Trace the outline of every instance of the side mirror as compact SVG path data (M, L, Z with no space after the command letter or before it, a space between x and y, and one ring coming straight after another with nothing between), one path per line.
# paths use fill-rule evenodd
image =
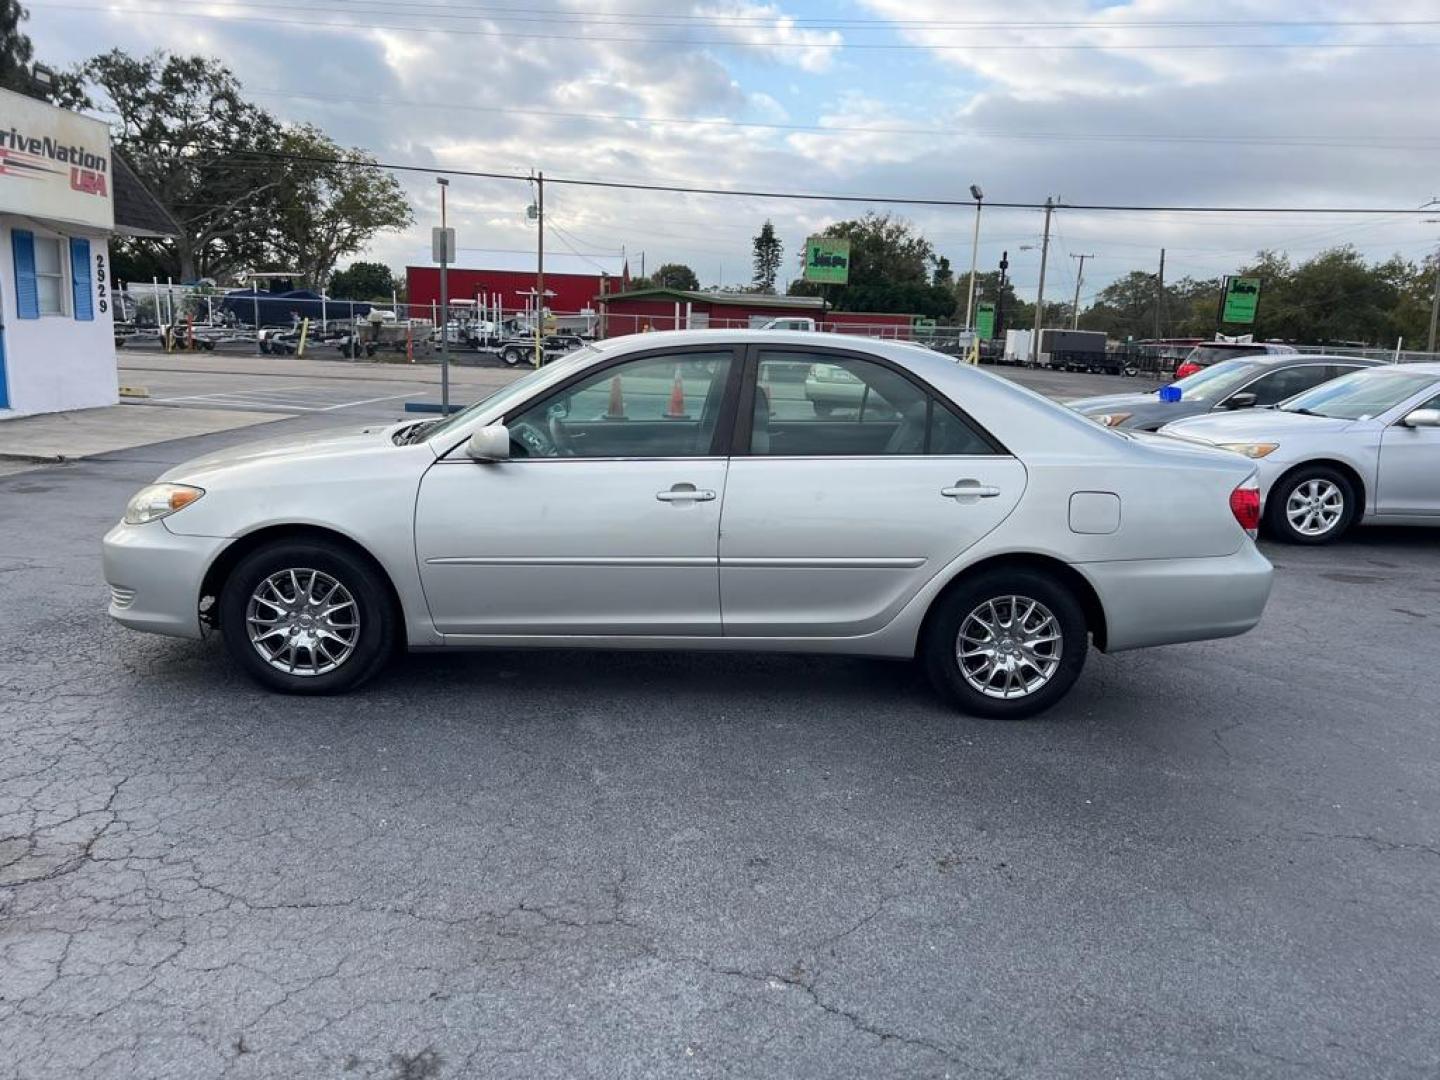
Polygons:
M1224 402L1226 409L1234 410L1252 408L1257 404L1257 394L1250 392L1241 392L1233 395Z
M1419 408L1406 415L1401 422L1403 426L1412 428L1429 427L1440 427L1440 409L1434 408Z
M492 463L508 460L510 456L510 434L505 424L497 423L485 427L473 433L466 445L465 454L475 461Z

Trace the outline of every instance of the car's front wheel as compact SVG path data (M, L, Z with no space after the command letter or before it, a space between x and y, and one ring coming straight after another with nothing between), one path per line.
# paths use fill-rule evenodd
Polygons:
M932 681L960 710L970 714L1001 719L1022 719L1038 714L1059 701L1079 677L1088 652L1088 630L1083 608L1070 590L1050 576L1030 569L996 569L961 583L942 598L929 623L921 654Z
M1268 524L1272 534L1291 543L1315 545L1328 543L1342 536L1355 518L1357 495L1350 481L1337 470L1324 466L1311 466L1296 471L1283 478L1269 493L1267 509Z
M367 561L340 545L321 540L281 540L261 547L242 559L229 575L219 597L219 623L227 649L239 665L261 684L282 692L302 694L338 693L354 688L372 676L392 654L396 630L396 619L385 587Z

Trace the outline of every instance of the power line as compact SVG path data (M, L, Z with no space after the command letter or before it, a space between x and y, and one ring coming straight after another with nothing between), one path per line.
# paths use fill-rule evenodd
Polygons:
M571 186L624 190L786 200L958 207L975 207L975 200L830 193L734 189L546 176L547 183ZM1053 201L1048 204L1054 210L1145 213L1334 214L1407 216L1434 213L1433 209L1381 207L1268 207L1246 206L1178 206L1072 203ZM304 155L272 150L252 149L238 152L271 160L383 169L391 171L525 182L531 181L530 175L318 155ZM1047 203L987 200L985 205L998 208L1044 210ZM229 156L224 163L227 168L263 168L263 162L248 162ZM204 152L219 152L214 149L185 143L181 148ZM157 140L148 145L172 147L176 145Z
M788 16L768 15L752 16L726 12L695 14L679 12L580 12L573 9L505 6L465 3L443 3L432 0L349 0L350 5L360 4L410 10L425 9L449 13L437 17L482 19L499 22L578 22L634 26L755 26L769 28L889 30L896 27L906 29L1053 29L1214 28L1384 28L1440 25L1436 19L1197 19L1155 20L1039 19L908 19ZM249 0L244 6L295 9L295 3L265 3L260 0ZM324 10L306 5L308 10ZM202 3L208 0L182 0Z
M653 117L640 115L465 105L453 102L351 97L280 88L250 88L246 91L254 95L391 108L432 109L502 115L518 115L560 119L576 119L657 125L709 126L822 134L891 134L899 136L934 135L953 139L966 136L1018 140L1120 142L1153 142L1291 147L1385 149L1440 152L1440 140L1433 136L1406 137L1356 134L1334 135L1194 135L1127 133L1023 132L978 128L971 129L787 124L719 118Z
M309 19L284 19L268 16L230 14L247 8L233 4L225 14L211 12L124 8L124 14L238 23L266 24L303 27L314 30L337 29L394 30L417 34L535 40L575 40L575 34L562 34L354 21L316 21ZM985 42L984 51L1188 51L1369 49L1394 50L1440 47L1440 41L1376 42L1191 42L1177 43L1034 43ZM775 49L917 51L964 51L976 49L976 45L931 43L760 40L722 38L644 37L598 35L586 32L585 42L625 43L655 45L742 47ZM116 13L116 9L107 5L47 3L46 9Z

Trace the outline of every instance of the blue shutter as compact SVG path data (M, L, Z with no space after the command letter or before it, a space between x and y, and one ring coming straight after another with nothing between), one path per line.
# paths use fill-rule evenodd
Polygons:
M22 319L39 319L39 307L33 232L16 229L11 231L16 283L16 303L18 317Z
M70 238L70 258L75 319L82 321L94 321L94 299L92 293L92 272L90 262L90 242L82 238Z

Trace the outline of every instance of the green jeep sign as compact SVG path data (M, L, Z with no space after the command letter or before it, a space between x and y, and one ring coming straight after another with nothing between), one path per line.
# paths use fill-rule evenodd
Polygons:
M850 253L850 240L816 236L807 239L803 277L808 281L831 284L846 284L848 280Z
M983 301L978 303L976 311L975 326L976 333L981 340L991 340L995 335L996 306L995 302Z
M1226 323L1241 324L1251 324L1255 321L1261 285L1261 279L1254 277L1227 276L1222 313L1222 321Z

